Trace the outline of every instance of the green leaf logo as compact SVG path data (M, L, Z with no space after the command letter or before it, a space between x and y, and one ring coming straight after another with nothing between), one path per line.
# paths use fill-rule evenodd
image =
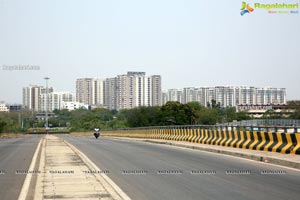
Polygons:
M239 10L243 10L246 9L246 4L247 6L246 2L242 2L242 8Z

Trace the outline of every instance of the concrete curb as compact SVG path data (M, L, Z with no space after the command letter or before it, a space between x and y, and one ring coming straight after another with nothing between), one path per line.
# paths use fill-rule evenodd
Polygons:
M277 158L272 158L274 157L256 155L252 154L249 154L241 152L236 152L211 148L192 145L178 144L174 143L171 141L157 141L153 140L145 139L138 140L134 138L115 137L111 137L107 136L106 137L118 139L122 139L138 141L147 142L149 143L162 144L173 146L175 146L192 149L204 151L221 154L233 156L243 158L260 162L269 163L281 166L289 167L291 168L300 169L300 163L290 161Z

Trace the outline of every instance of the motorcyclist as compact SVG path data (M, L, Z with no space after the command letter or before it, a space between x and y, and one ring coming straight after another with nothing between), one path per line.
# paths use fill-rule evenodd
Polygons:
M100 128L95 128L94 131L94 135L97 140L100 135Z

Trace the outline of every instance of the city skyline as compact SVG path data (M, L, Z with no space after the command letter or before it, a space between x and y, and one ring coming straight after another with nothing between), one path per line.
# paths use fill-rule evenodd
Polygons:
M198 102L207 108L214 100L222 107L236 107L239 105L267 105L272 104L283 105L287 103L286 92L285 88L242 86L225 86L203 87L186 87L179 89L173 89L161 90L161 75L146 75L146 72L136 72L128 71L127 74L123 74L112 77L102 78L104 79L87 77L76 79L76 94L69 92L60 92L56 91L50 86L49 102L51 111L55 109L62 109L66 102L73 102L73 105L79 103L94 107L104 107L112 110L129 109L142 106L161 106L170 101L177 101L181 103ZM44 86L30 85L27 87L23 87L23 104L24 108L31 109L37 111L42 111L46 108L45 104L46 98Z
M298 58L300 39L299 14L268 14L266 10L256 9L250 14L240 16L241 1L223 1L219 2L199 0L172 0L143 2L136 0L123 1L119 0L112 1L90 0L85 4L78 0L71 1L31 1L13 0L11 1L0 1L0 47L0 101L12 103L20 103L22 99L20 92L23 86L33 83L44 85L43 77L50 76L49 84L60 91L65 90L75 93L73 86L74 81L79 77L110 77L127 71L146 71L150 74L159 74L163 77L161 89L223 85L268 86L286 88L288 101L300 99L299 84L300 62ZM254 0L250 0L246 2L253 6ZM282 1L274 0L275 4ZM270 3L267 0L260 3ZM300 1L294 0L294 4Z
M222 107L237 107L241 105L286 105L287 101L285 88L242 86L225 86L203 87L189 87L173 89L162 91L160 87L161 76L157 75L146 76L144 72L128 72L127 74L121 75L111 78L102 79L94 78L81 78L76 80L76 95L72 93L68 92L55 91L50 85L49 90L49 110L62 109L81 106L88 108L103 107L112 110L130 109L141 106L160 106L169 101L177 101L181 103L197 102L208 108L214 101ZM44 86L31 85L23 88L23 108L30 109L36 111L44 111L46 107L45 103L46 95Z
M192 86L180 87L174 88L176 87L166 88L162 88L161 91L162 91L161 94L168 91L169 90L183 90L189 88L203 88L222 87L245 87L264 88L281 88L286 90L286 101L297 100L299 100L300 98L298 99L289 99L288 97L288 93L287 88L281 87L276 87L268 85L269 86L246 85L239 85L241 86L235 85L219 85L211 86L213 85L205 86L201 86L197 85L199 86ZM54 84L50 82L49 87L51 87L51 89L55 89L55 91L65 92L69 92L73 94L76 98L75 98L77 102L76 91L76 86L69 90L64 90L66 89L59 90L52 86L56 84ZM21 96L21 98L18 102L16 101L11 101L11 102L0 99L0 102L10 104L22 104L24 100L23 101L22 90L24 87L23 85L21 88L21 94L18 96ZM94 78L90 77L84 77L86 78L80 77L82 78L76 78L75 81L79 79L88 79L105 80L110 78L108 78L102 77L104 78L99 78L99 76L94 76ZM29 83L28 86L32 86L45 87L45 84ZM44 80L44 78L42 82L46 82ZM105 101L103 100L103 98L101 102ZM94 104L98 104L96 103L91 103ZM118 75L116 76L121 76L119 75ZM164 79L162 78L161 78L162 80ZM51 76L50 79L51 81Z
M56 109L60 110L66 108L82 106L86 106L91 108L102 107L112 110L129 109L141 106L162 106L161 76L159 75L146 75L146 72L134 72L130 71L125 74L114 76L116 77L102 79L96 78L80 78L76 79L76 95L69 92L61 92L55 91L50 85L48 97L48 108L47 105L47 98L45 86L31 85L23 88L22 96L23 101L22 103L24 108L36 111L43 111L47 110L52 111Z

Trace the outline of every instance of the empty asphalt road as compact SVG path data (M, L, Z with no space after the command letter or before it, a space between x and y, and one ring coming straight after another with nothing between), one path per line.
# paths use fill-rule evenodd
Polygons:
M271 165L212 153L163 145L146 143L142 142L125 140L118 140L106 138L96 139L92 137L77 137L63 135L59 136L72 144L84 153L100 168L109 172L107 175L129 196L133 199L155 199L159 200L164 199L199 199L203 200L224 199L241 199L245 200L250 199L261 200L270 199L299 199L300 193L300 173L299 171Z
M27 171L29 168L34 153L41 138L41 135L30 135L23 138L14 138L6 139L0 138L0 200L14 200L18 199L19 194L23 185Z

